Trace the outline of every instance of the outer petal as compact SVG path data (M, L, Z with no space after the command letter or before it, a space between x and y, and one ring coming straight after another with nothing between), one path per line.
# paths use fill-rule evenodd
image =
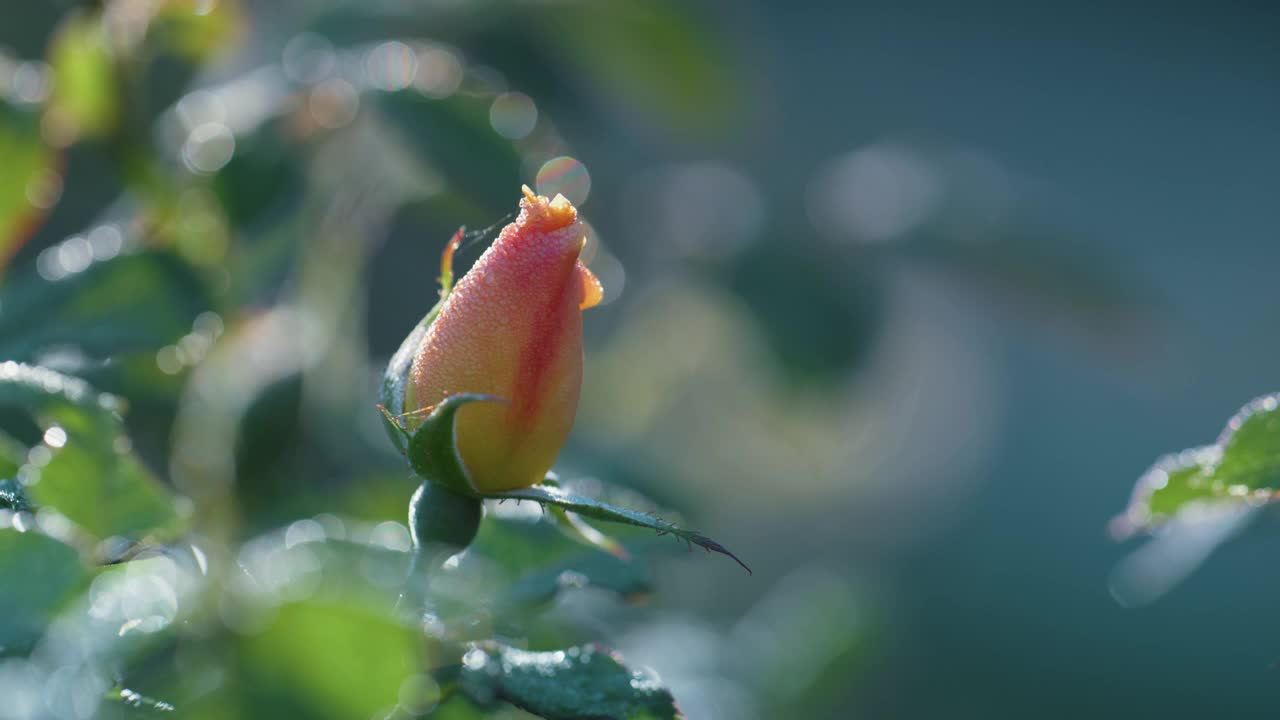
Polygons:
M520 213L454 288L425 337L411 369L412 405L419 408L431 406L448 396L464 392L492 394L506 399L508 403L473 403L460 410L457 421L458 448L475 488L486 492L530 486L543 478L568 436L576 412L582 372L581 309L599 301L600 285L578 259L586 235L571 204L560 195L550 202L526 189Z

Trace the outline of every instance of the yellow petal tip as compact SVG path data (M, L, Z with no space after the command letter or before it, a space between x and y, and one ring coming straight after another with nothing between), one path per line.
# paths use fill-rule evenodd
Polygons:
M556 194L555 199L548 200L545 196L539 195L526 185L522 185L522 191L524 198L520 204L525 210L530 221L540 228L546 231L556 230L570 225L577 220L577 211L571 202L561 194Z
M580 289L579 302L579 310L586 310L599 304L603 299L603 288L600 282L590 270L579 261L575 268Z

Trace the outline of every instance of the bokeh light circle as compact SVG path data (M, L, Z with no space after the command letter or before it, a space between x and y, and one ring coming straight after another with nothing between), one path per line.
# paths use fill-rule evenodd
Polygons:
M448 97L456 91L462 82L464 71L463 61L456 52L444 46L428 46L419 51L416 72L413 85L418 91L429 97L438 99Z
M590 175L582 163L571 157L561 156L552 159L543 164L536 176L535 183L538 194L553 198L555 194L562 194L575 205L582 205L588 198L591 187Z
M508 92L497 95L490 108L490 122L495 131L506 139L516 140L526 137L536 126L538 115L536 106L530 96L517 92Z
M217 172L230 161L235 149L235 137L227 126L218 122L206 122L195 127L190 133L183 147L182 153L184 163L193 173L207 174Z
M331 129L341 128L353 121L358 111L359 97L354 87L348 82L338 77L321 83L314 88L309 98L308 107L312 118L319 127Z
M409 87L415 80L418 64L418 58L416 52L406 44L398 41L389 41L380 44L370 51L366 59L366 73L371 84L380 89L388 91L397 91Z

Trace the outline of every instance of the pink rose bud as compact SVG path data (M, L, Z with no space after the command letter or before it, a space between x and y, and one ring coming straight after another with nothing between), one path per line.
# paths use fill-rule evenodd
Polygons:
M550 201L524 187L520 212L452 290L418 348L411 367L405 407L407 411L431 407L453 395L469 392L500 397L503 402L474 402L459 409L456 421L456 444L473 488L483 493L527 487L542 480L568 437L578 405L583 363L581 311L601 302L601 284L578 258L587 237L573 205L560 194Z

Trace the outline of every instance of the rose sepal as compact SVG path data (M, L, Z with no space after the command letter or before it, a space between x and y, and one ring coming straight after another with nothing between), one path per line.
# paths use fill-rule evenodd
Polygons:
M413 471L424 480L441 484L456 492L475 497L481 496L471 480L465 465L457 450L456 435L456 414L463 406L475 402L507 402L495 396L472 393L452 395L431 408L417 428L408 435L406 455ZM401 426L400 431L409 432Z
M526 488L499 492L479 493L481 498L500 501L511 500L537 502L549 510L563 510L580 517L650 529L661 535L671 535L685 542L691 547L695 545L707 551L722 554L732 559L751 574L750 569L743 561L721 544L698 532L680 527L651 513L617 506L591 497L567 491L559 486L559 482L552 476L549 480Z
M526 488L496 492L483 492L474 487L456 447L455 421L458 410L472 402L504 402L500 397L476 394L459 394L451 397L433 407L419 427L411 433L393 418L389 420L407 439L407 456L414 473L428 483L439 483L455 493L475 499L530 501L540 504L559 521L568 523L575 539L616 555L624 551L612 540L585 523L586 518L650 529L662 535L671 535L687 543L731 558L750 573L750 568L733 553L718 542L696 531L680 527L652 513L623 507L563 489L554 473L549 473L545 481Z
M440 288L438 301L406 337L388 364L379 393L380 406L383 416L383 425L393 443L402 454L408 452L408 440L410 435L398 420L402 413L412 409L406 407L407 389L409 385L409 377L414 358L428 330L439 314L453 287L453 273L452 262L454 254L461 243L466 228L459 228L452 237L442 253L439 278Z

